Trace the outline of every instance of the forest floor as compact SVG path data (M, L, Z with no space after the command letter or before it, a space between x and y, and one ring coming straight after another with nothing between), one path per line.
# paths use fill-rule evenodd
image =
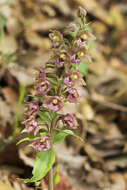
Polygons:
M57 156L60 161L60 183L56 185L55 190L127 190L127 21L127 0L118 1L102 0L21 0L12 0L10 4L6 0L1 0L0 3L0 190L32 190L36 189L33 184L25 184L19 179L30 177L32 169L35 153L32 148L23 144L19 146L15 145L21 137L20 132L23 128L22 119L23 121L24 103L28 96L33 90L34 68L43 64L48 60L51 46L48 36L50 29L56 29L62 31L67 24L74 21L77 8L81 6L87 9L87 22L91 21L91 29L96 37L96 41L91 53L92 61L86 69L86 87L81 89L83 96L76 105L68 105L64 110L68 109L75 114L78 120L79 126L76 133L84 138L84 143L69 137L66 141L56 146ZM41 189L48 190L46 180L41 180Z

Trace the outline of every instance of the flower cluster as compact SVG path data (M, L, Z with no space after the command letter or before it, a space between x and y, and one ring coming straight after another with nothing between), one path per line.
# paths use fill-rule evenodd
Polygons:
M63 33L63 34L57 31L52 31L49 35L52 42L52 51L51 56L48 62L46 62L44 67L37 68L37 74L35 84L35 93L32 102L27 103L26 119L24 122L27 132L33 134L35 137L33 143L34 148L39 151L43 149L43 150L47 150L51 148L50 136L53 129L58 127L59 120L61 120L64 128L74 129L76 126L76 120L73 114L67 113L66 115L62 114L62 109L65 103L67 102L71 103L75 103L80 96L79 93L79 88L83 83L83 78L82 71L83 70L79 69L84 59L86 60L89 54L88 49L89 51L89 44L94 38L90 31L88 26L85 22L86 11L79 7L77 23L75 24L70 24ZM40 118L47 128L47 134L44 136L39 136L40 132L43 128L39 123ZM40 114L43 115L43 117L40 117Z

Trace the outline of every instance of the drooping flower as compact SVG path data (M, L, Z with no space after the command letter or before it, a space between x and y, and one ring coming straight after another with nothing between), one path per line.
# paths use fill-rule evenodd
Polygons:
M76 88L72 88L70 89L66 92L65 96L69 101L69 102L73 103L74 102L78 99L79 95L78 90Z
M77 43L79 46L86 47L86 45L90 42L88 41L95 40L94 34L93 36L89 31L85 30L87 31L79 31L78 35L77 36Z
M47 80L46 79L46 75L45 71L43 67L39 67L35 69L38 71L38 76L37 74L36 81L39 82Z
M32 115L36 116L38 114L39 110L39 106L37 102L33 101L31 103L30 101L27 105L28 109L27 112L28 115Z
M50 97L46 100L44 101L43 106L43 107L51 109L53 111L59 111L62 107L62 102L60 97L58 96L53 96L51 97Z
M32 144L34 148L38 151L44 150L45 151L50 149L51 147L50 140L48 136L42 136L36 139L35 140Z
M65 127L76 128L76 122L75 118L71 113L70 115L69 113L65 115L62 120L63 124Z
M78 59L75 53L72 57L72 61L71 59L72 63L76 64L80 62L80 61L79 57Z
M56 65L58 66L62 66L66 60L67 59L67 55L65 53L61 53L59 57L56 61Z
M63 64L64 62L58 59L57 58L55 64L59 67L63 66Z
M53 31L53 32L49 34L49 36L52 42L52 48L55 48L60 46L63 41L63 35L58 31Z
M76 47L72 49L73 53L72 57L71 58L71 62L75 64L80 63L82 58L85 56L86 51L83 46L79 46L81 47ZM79 40L75 41L76 46L78 42L78 41Z
M85 47L86 46L86 42L81 40L82 39L78 39L77 41L77 45L80 46Z
M54 51L53 53L53 57L55 65L59 67L63 66L65 64L70 61L70 56L68 52L64 50L59 50L61 51Z
M69 87L73 87L74 85L80 81L81 77L79 73L75 71L71 71L73 72L67 73L64 75L64 84Z
M39 84L38 84L36 89L37 91L36 96L41 96L42 97L46 95L50 90L51 88L51 86L47 79L43 81Z
M26 131L29 133L33 133L35 136L37 134L40 128L36 119L32 116L30 118L25 121L24 122L24 123L26 127Z

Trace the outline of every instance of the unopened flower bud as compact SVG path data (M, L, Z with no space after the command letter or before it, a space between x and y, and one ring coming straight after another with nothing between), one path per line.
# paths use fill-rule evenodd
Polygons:
M78 16L82 18L83 20L85 18L87 13L85 9L81 7L79 7L78 12Z

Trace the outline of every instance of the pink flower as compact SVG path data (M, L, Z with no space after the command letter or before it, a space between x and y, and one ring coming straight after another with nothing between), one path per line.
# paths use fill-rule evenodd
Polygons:
M59 46L61 44L58 42L53 42L52 44L52 48L55 48Z
M58 58L55 63L58 67L61 67L62 66L64 62L59 60Z
M72 60L71 61L75 64L79 63L80 61L80 59L76 57L76 54L72 56Z
M35 136L37 134L40 128L36 119L32 116L28 119L24 122L24 123L26 127L27 132L29 133L33 133Z
M36 116L37 115L39 111L39 107L38 103L37 103L33 101L33 102L28 103L27 107L28 105L28 109L27 113L28 115L32 115Z
M86 42L81 40L82 39L78 39L77 42L78 45L81 46L85 47L86 46Z
M33 147L38 151L45 150L45 151L50 149L51 147L50 140L48 136L42 136L38 138L33 142Z
M66 51L62 51L62 49L60 52L56 52L56 57L57 55L55 64L59 67L61 67L68 59L69 61L69 56L67 52Z
M51 87L50 82L49 84L48 80L46 80L42 81L39 85L38 83L36 90L37 90L37 92L36 96L42 96L43 97L44 96L50 91Z
M79 96L79 94L76 88L72 88L70 89L66 92L65 97L68 98L69 102L73 103L74 102L76 101Z
M54 96L50 97L46 100L45 101L43 104L44 107L47 108L51 109L53 111L59 111L62 107L62 102L60 97L58 96Z
M79 83L79 81L81 78L80 74L78 72L74 71L71 72L64 75L64 84L69 87L70 87L74 86L78 81Z
M69 114L67 114L63 117L62 121L65 127L68 127L75 128L76 124L76 122L75 117L71 114L67 113Z
M52 41L52 48L54 48L58 47L62 44L63 40L63 35L58 31L53 31L53 32L49 34L49 36Z
M45 71L43 67L39 67L35 69L39 72L36 78L37 81L42 81L46 80L46 75Z

